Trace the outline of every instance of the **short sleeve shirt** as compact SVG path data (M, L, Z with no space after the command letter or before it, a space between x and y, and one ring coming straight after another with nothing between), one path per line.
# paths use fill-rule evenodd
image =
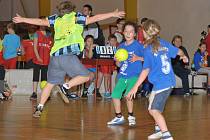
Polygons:
M162 39L159 39L160 43L160 47L157 53L154 53L152 49L152 47L150 44L144 51L144 60L143 69L149 69L150 71L148 77L149 81L153 84L153 89L155 90L159 90L171 87L174 87L176 83L175 81L175 77L171 64L171 58L175 58L178 53L178 51L179 49L175 47L170 43Z

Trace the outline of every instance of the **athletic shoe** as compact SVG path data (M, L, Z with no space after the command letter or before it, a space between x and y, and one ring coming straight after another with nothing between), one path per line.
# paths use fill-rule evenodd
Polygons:
M148 137L149 140L158 139L160 139L162 137L162 133L163 132L159 131L157 132L156 132L152 134L149 136Z
M106 124L111 125L120 125L124 123L125 121L124 117L123 116L119 117L116 117Z
M163 137L159 140L174 140L173 137L169 136L170 137Z
M128 118L129 126L135 126L136 124L135 117L133 116L129 116Z
M67 95L68 99L76 100L80 98L77 94L71 93Z
M36 109L34 113L33 112L33 117L37 118L41 117L41 114L43 110L43 107L40 107L36 106Z
M104 98L109 99L111 99L112 98L110 93L106 92L105 94L104 92Z
M98 87L96 90L96 97L102 97L100 93Z
M82 95L82 97L85 97L83 98L87 97L88 91L86 90L88 89L84 87Z
M98 93L100 92L96 93L96 97L102 97L100 93Z
M37 100L37 95L34 91L30 97L30 100Z
M68 89L61 85L57 86L59 87L59 92L62 98L65 103L69 103L68 93Z
M185 93L184 96L190 96L192 94L188 93Z

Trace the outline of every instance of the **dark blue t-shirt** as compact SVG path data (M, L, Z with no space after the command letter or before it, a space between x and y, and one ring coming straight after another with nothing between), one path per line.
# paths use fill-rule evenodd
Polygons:
M122 48L127 50L129 55L127 60L122 62L121 62L120 66L120 70L118 74L118 78L122 78L127 79L132 77L136 77L136 76L138 77L142 70L142 63L141 61L131 62L130 63L130 59L131 59L133 54L137 55L138 56L143 57L143 49L144 49L142 44L141 44L137 41L136 40L134 41L130 45L126 45L125 42L121 44L120 43L119 49Z
M196 52L194 55L194 66L196 71L197 71L201 68L200 64L203 64L204 60L204 53Z
M155 91L171 87L174 87L176 83L175 78L175 77L171 64L171 58L175 58L178 52L178 48L175 47L170 43L162 39L159 39L160 43L160 47L157 53L153 53L152 48L152 47L150 44L144 51L144 62L143 69L150 69L148 77L149 81L153 84L153 90Z

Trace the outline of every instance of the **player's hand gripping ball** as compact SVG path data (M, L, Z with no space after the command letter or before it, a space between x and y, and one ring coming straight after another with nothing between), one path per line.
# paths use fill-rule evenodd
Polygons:
M41 91L43 89L45 89L43 88L47 85L47 81L41 81L40 86Z
M121 62L127 60L128 58L128 54L127 50L123 49L118 49L115 54L115 58L116 60Z

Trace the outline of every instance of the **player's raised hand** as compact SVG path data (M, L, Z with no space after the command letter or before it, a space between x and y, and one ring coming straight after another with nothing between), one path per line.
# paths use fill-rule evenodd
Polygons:
M17 13L15 17L13 17L13 22L16 23L20 23L24 22L24 18L18 14Z
M125 12L124 11L120 11L117 9L112 13L114 14L113 17L122 18L125 16Z

